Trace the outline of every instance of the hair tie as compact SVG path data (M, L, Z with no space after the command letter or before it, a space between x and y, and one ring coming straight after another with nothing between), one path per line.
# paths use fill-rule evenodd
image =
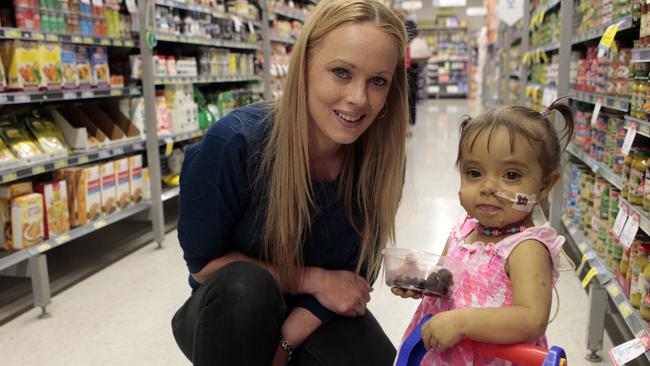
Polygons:
M543 109L545 110L540 113L540 114L542 118L548 118L551 112L549 109Z

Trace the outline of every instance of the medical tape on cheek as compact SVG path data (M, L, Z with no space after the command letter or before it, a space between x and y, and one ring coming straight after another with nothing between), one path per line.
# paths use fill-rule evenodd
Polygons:
M536 195L534 194L530 195L523 193L516 192L515 195L515 199L513 200L513 204L512 208L521 211L528 212L532 211L536 203Z

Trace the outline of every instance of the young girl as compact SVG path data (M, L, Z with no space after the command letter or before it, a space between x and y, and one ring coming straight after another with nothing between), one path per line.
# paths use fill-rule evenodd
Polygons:
M463 338L494 344L507 344L525 342L547 347L544 335L549 317L553 287L559 275L558 269L560 251L565 239L548 225L533 226L532 211L537 202L544 202L560 176L561 139L566 137L568 142L573 132L574 121L570 107L556 101L542 114L524 107L512 106L497 107L474 118L466 118L461 125L457 165L461 173L460 202L468 214L464 221L452 230L445 249L446 255L464 263L470 270L454 277L454 288L449 298L427 296L421 302L406 332L405 339L428 313L434 316L423 326L421 332L425 347L429 350L420 365L509 365L509 362L480 355L456 345ZM562 114L565 124L562 136L557 134L549 118L551 110ZM393 287L394 294L404 297L420 298L420 294Z

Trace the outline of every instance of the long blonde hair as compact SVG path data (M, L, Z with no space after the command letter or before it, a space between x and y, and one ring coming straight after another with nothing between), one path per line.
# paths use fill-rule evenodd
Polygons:
M308 110L307 105L307 64L316 45L331 31L347 22L370 22L395 38L400 54L383 113L353 144L344 146L345 156L339 180L338 197L343 200L347 218L361 235L361 247L356 270L358 274L366 264L368 278L375 279L382 261L380 253L389 240L395 241L395 218L403 186L405 163L405 150L408 122L407 87L404 54L406 33L402 20L378 0L321 0L305 23L291 54L289 70L283 94L273 106L273 125L262 155L260 177L269 183L265 197L267 205L263 236L263 254L274 264L282 284L294 291L300 278L299 272L303 265L302 243L309 233L311 216L315 207L310 175ZM354 216L355 205L361 209L361 218Z

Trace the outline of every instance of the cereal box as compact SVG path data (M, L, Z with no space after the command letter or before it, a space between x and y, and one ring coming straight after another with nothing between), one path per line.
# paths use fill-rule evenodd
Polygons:
M31 181L27 181L4 186L0 186L0 224L1 228L0 237L0 245L6 249L12 249L12 237L13 239L11 220L11 201L15 198L22 195L28 194L33 192Z
M76 46L76 55L78 78L80 87L89 87L93 80L93 76L91 64L91 59L88 47L84 46Z
M45 86L42 79L39 68L39 56L38 43L36 42L17 40L12 40L3 42L2 53L8 80L8 88L12 90L25 91L34 91Z
M104 163L100 165L101 187L101 192L102 212L106 215L114 213L117 209L116 186L115 163L111 160L110 162Z
M129 180L131 199L134 204L139 203L143 198L143 183L142 160L142 155L136 155L128 158L129 160Z
M12 249L23 249L42 242L44 238L44 212L42 195L38 193L32 193L15 198L12 202L11 207L12 216L11 218L12 224L13 240Z
M121 209L123 209L129 206L131 201L130 193L129 174L129 162L128 158L124 158L115 161L116 189L117 206Z
M92 70L91 74L93 77L91 84L91 86L96 87L108 87L109 83L110 75L108 63L108 58L105 47L92 47L91 50L91 64Z
M65 180L60 180L47 183L40 183L35 190L43 195L44 208L45 212L44 217L44 238L56 237L69 231L70 227L68 204L67 186Z
M77 225L85 225L97 219L101 216L101 190L100 167L95 165L95 166L86 167L78 172L77 199Z
M76 89L79 85L79 77L77 61L77 55L76 50L74 45L64 44L61 48L61 61L62 83L63 88L68 89Z
M148 168L143 168L143 199L146 200L150 200L151 198L150 183L150 179L149 172Z
M80 225L77 222L77 212L78 210L77 205L78 179L80 176L80 171L82 168L75 167L77 168L68 168L60 170L54 172L54 180L65 180L66 183L67 203L69 221L71 227Z
M61 44L44 42L39 42L39 63L40 73L43 80L42 85L43 86L50 90L56 90L61 89L62 84L61 65Z

